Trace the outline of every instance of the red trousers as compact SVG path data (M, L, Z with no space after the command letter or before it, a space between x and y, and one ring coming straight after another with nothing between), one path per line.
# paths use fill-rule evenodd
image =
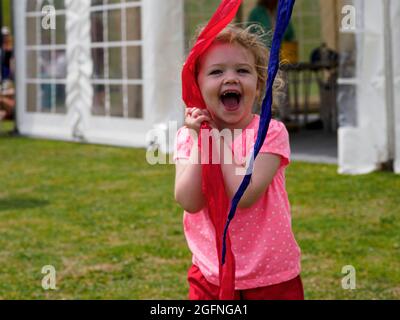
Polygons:
M241 290L235 290L235 300L304 300L304 295L302 282L299 275L295 278L285 282L273 285L251 289ZM207 281L197 266L192 265L188 272L189 292L189 300L218 300L219 288Z

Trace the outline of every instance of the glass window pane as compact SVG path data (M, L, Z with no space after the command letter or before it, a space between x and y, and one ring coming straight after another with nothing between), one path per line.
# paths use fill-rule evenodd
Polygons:
M102 5L104 1L105 0L91 0L91 5L93 6L98 5Z
M93 78L96 79L103 79L104 77L104 49L102 48L94 48L96 49L92 49L93 69Z
M136 7L132 8L127 8L126 11L126 25L127 31L126 29L127 39L129 41L136 40L140 40L141 38L141 22L140 11L140 7Z
M94 92L93 93L93 101L92 114L95 115L99 115L103 116L106 114L105 111L105 86L103 85L94 85L93 88Z
M127 47L127 61L128 79L141 79L142 77L142 72L141 68L142 64L141 59L141 47L137 46L133 47Z
M37 4L37 0L27 0L27 12L32 12L36 11Z
M110 115L116 117L123 117L123 95L122 86L120 85L111 85L110 88L110 106L111 110L110 111Z
M57 9L65 9L64 0L53 0L53 2L56 10ZM58 24L58 21L57 22Z
M27 112L36 112L37 98L37 85L35 84L27 84L27 91L26 108Z
M47 50L41 50L43 51L38 51L39 57L40 71L40 75L38 75L40 78L47 79L51 77L52 70L51 65L51 51Z
M65 79L66 77L66 71L67 67L66 60L66 54L65 50L57 50L51 53L53 54L55 53L54 59L55 57L55 61L53 61L53 56L52 59L52 64L51 62L52 67L52 71L51 76L54 78L61 79Z
M65 114L67 110L66 109L65 102L66 98L65 85L61 84L63 85L58 84L57 86L56 84L56 113L58 113Z
M338 119L340 127L355 127L358 125L357 116L357 89L355 85L339 85L338 90L337 98L338 102L339 115Z
M121 49L122 48L119 47L115 48L109 48L109 78L116 79L122 79L122 75L121 56Z
M56 44L64 44L66 43L65 26L66 28L65 21L65 15L58 15L56 19L56 31L55 29L56 37Z
M140 85L129 85L128 88L128 117L131 118L143 118L142 105L143 107L142 100L142 86Z
M30 50L26 52L27 62L26 66L27 68L26 73L27 71L27 77L30 78L36 78L37 76L37 51Z
M36 45L36 23L37 18L35 17L30 17L26 18L26 37L27 45Z
M53 1L47 0L41 1L36 0L36 2L40 4L39 10L36 11L41 11L42 8L47 5L53 5Z
M51 44L51 35L53 30L52 29L48 29L40 28L40 43L36 43L39 44L43 44L47 45Z
M340 55L339 74L341 78L349 78L356 77L357 73L356 67L357 61L357 52L356 39L355 34L347 33L341 33L339 40Z
M108 13L108 41L121 41L121 11L122 10L119 9L115 10L109 10Z
M92 12L91 15L91 36L92 42L103 42L103 12Z
M42 112L49 113L51 112L52 100L52 84L48 83L42 83L41 85L40 83L41 97L41 106L40 111Z

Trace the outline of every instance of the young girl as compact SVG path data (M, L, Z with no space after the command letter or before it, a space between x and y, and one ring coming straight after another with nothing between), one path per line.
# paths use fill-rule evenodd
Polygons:
M244 176L237 174L237 169L243 168L243 160L249 153L255 141L259 123L259 116L251 112L255 103L261 103L264 93L268 60L268 51L258 36L238 27L230 25L219 33L211 45L202 55L198 61L196 73L198 84L207 109L187 108L185 115L185 126L177 131L175 160L176 164L175 199L184 209L184 231L190 249L193 255L193 264L188 272L189 292L189 299L218 299L219 283L219 266L216 244L215 230L208 214L208 209L202 191L202 179L201 156L198 152L198 136L202 122L207 121L211 127L220 131L229 129L233 135L233 144L220 137L223 148L216 151L223 153L231 150L235 160L231 162L220 161L227 195L231 200ZM285 187L285 169L289 162L290 152L288 134L284 125L276 120L271 120L267 136L259 154L255 161L251 183L239 203L235 219L231 221L230 230L231 243L236 262L235 299L303 299L303 289L300 277L300 250L294 238L291 227L290 207ZM253 132L249 145L236 143L249 136L247 132Z

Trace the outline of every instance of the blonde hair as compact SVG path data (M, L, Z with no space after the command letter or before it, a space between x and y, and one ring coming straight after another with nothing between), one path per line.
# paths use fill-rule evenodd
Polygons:
M256 101L258 108L260 108L265 95L266 87L268 63L270 54L269 50L265 45L264 38L269 36L269 34L265 33L261 26L254 24L243 28L238 25L229 24L226 28L221 31L215 38L214 43L222 42L223 43L236 43L242 46L251 52L255 59L255 66L258 78L258 86L260 90L260 95ZM273 88L274 97L285 95L283 91L284 83L279 71L274 83ZM196 31L191 43L193 46L204 27L205 26L199 26ZM196 64L196 73L198 72L199 66ZM199 63L200 59L198 59L197 64Z

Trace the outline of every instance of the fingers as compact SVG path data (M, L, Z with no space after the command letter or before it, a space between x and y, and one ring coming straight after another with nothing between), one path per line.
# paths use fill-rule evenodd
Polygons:
M196 119L200 116L204 115L204 111L200 109L196 108L193 108L195 109L191 112L191 116L195 119Z
M207 109L193 108L186 108L185 112L185 116L190 116L196 119L198 117L202 115L207 115L208 117L212 117Z
M185 108L185 117L188 116L190 116L195 108Z
M200 130L200 127L202 123L206 121L207 122L213 127L215 126L214 122L208 110L207 109L193 108L186 108L185 111L185 125L193 129L197 132Z
M202 122L205 121L209 122L211 120L208 116L202 115L203 116L198 116L200 117L196 118L196 122L200 124L200 126Z
M186 108L189 109L185 111L185 120L187 123L191 123L200 125L202 121L210 121L211 119L207 110L205 110L197 108Z

